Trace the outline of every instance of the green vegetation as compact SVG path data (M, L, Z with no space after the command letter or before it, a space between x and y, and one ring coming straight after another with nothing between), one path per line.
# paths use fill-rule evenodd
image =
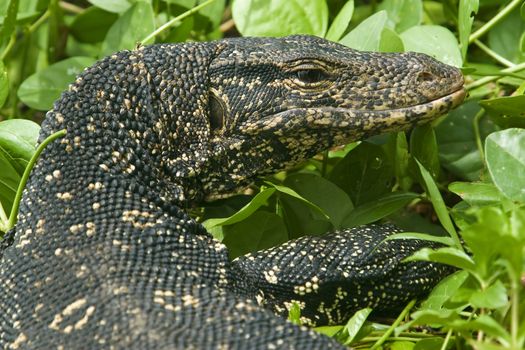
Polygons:
M423 349L521 349L525 347L525 69L525 6L521 0L450 0L442 1L402 0L365 1L323 0L99 0L77 1L39 0L11 0L0 2L0 228L4 231L13 225L12 210L16 211L15 197L25 169L34 153L40 122L53 102L81 70L103 56L141 44L217 39L226 36L280 36L299 33L321 36L361 50L424 52L442 61L463 68L470 97L457 109L429 125L411 131L379 136L328 151L290 170L259 181L242 194L216 201L194 213L215 236L229 246L232 257L275 245L304 234L312 235L379 221L394 222L408 232L392 238L422 238L443 242L446 246L436 250L424 249L411 258L447 263L459 270L444 280L421 305L410 303L390 326L368 321L370 309L360 310L346 325L318 328L322 332L356 348ZM294 307L289 318L299 323L300 309Z

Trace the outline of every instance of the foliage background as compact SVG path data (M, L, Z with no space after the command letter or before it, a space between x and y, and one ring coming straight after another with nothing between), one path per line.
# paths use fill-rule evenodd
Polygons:
M419 51L464 70L469 97L462 106L429 125L405 132L382 135L327 151L287 172L260 180L242 194L210 203L192 213L219 239L229 246L232 257L275 245L306 234L313 235L379 221L393 222L407 231L402 237L435 240L445 244L444 249L419 251L413 258L443 262L457 267L458 271L443 281L421 305L410 303L395 321L385 325L367 320L371 310L361 310L345 325L317 329L357 348L426 349L523 349L525 342L525 208L525 82L525 7L522 0L454 0L436 1L414 0L355 1L333 0L98 0L78 1L38 0L1 0L0 5L0 231L7 231L14 223L17 193L26 167L34 153L40 122L60 94L81 70L98 59L121 49L132 49L138 44L209 40L233 36L280 36L300 33L321 36L356 49L388 52ZM293 309L289 317L297 323L300 310ZM432 331L421 331L418 325L432 326Z

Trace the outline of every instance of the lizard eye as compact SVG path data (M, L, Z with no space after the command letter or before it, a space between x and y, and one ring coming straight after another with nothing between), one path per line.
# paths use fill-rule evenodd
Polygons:
M327 76L326 72L320 69L314 69L316 68L312 69L302 69L295 71L296 78L300 81L305 84L312 84L317 83L324 80Z

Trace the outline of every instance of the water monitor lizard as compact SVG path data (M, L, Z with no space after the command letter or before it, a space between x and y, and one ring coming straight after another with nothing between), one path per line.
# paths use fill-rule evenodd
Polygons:
M307 237L230 262L224 245L214 239L183 210L212 194L231 192L251 182L256 176L280 170L330 147L378 133L408 128L443 114L464 99L463 80L458 70L418 53L395 54L360 52L312 36L295 36L283 38L241 38L202 43L162 44L117 53L86 69L54 105L42 125L40 140L60 129L67 129L67 136L49 145L36 165L23 195L17 227L6 236L0 266L0 347L6 349L51 349L294 348L298 349L340 347L335 341L280 318L293 299L303 306L303 319L308 325L341 322L359 307L393 308L429 290L443 274L443 267L425 263L400 264L400 260L424 244L420 241L390 241L375 247L392 229L388 226L372 226L316 237Z

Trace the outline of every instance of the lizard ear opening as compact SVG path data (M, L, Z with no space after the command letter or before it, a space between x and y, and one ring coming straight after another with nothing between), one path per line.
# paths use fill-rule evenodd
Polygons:
M213 91L210 91L209 96L209 101L208 110L210 126L212 132L216 132L222 129L224 125L226 114L226 107L223 100L218 97Z

